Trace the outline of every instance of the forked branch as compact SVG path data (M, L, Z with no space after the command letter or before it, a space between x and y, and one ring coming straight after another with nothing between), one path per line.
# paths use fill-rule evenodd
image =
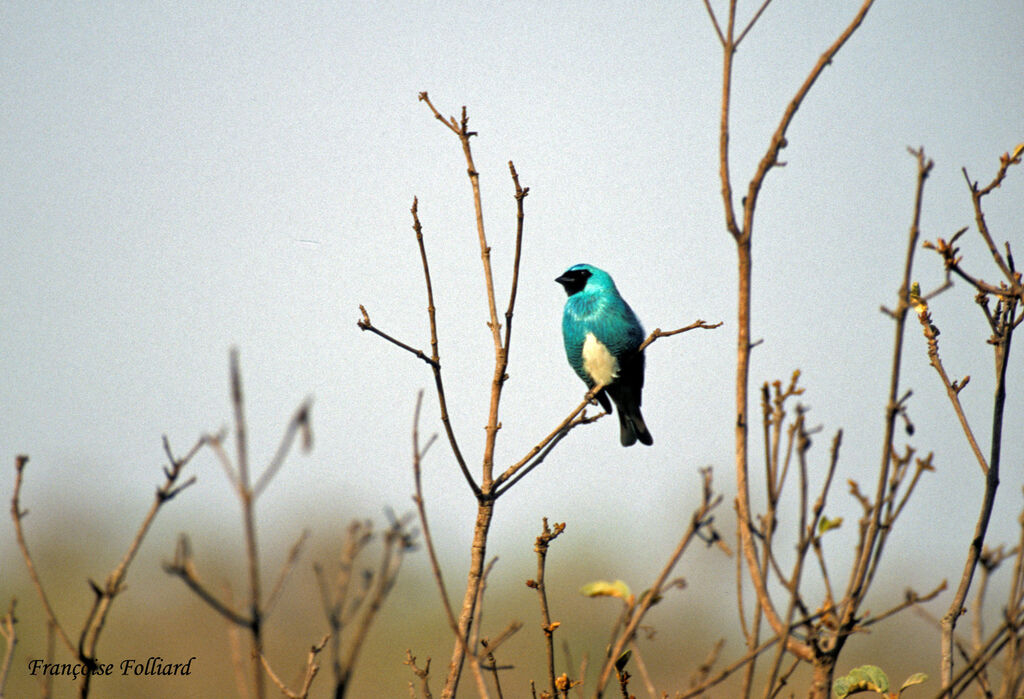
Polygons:
M79 636L77 644L73 642L59 621L36 569L25 539L22 522L29 512L20 507L20 493L28 457L23 455L16 457L16 471L11 510L18 545L33 585L41 601L51 627L74 657L91 670L95 667L97 646L115 597L123 590L128 571L138 552L145 537L162 506L195 482L194 475L179 484L184 468L208 441L201 437L185 456L178 458L173 455L168 440L164 436L163 447L170 464L164 468L165 481L157 490L153 501L122 558L101 584L89 579L94 599ZM85 672L82 676L79 695L88 697L93 672Z

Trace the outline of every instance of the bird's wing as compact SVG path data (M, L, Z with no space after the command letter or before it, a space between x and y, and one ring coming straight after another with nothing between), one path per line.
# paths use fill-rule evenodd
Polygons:
M592 387L592 381L584 368L582 350L587 333L587 325L567 310L563 317L563 338L566 355L569 363L575 372L587 385Z
M599 341L606 346L611 354L617 358L622 357L636 350L643 341L644 337L644 331L636 315L625 301L620 297L616 297L604 306L600 313L594 314L591 325L591 331Z

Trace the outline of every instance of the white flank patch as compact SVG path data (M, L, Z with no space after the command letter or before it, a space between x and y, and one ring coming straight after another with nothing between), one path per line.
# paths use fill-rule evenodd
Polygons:
M599 385L607 386L618 376L619 368L617 359L608 351L607 347L596 338L592 333L588 333L582 348L583 365L585 370L595 383Z

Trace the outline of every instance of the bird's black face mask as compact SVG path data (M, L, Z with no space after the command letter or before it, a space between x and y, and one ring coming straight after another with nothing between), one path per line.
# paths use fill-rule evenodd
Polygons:
M581 269L579 270L569 270L554 280L563 286L568 297L583 290L591 274L588 270Z

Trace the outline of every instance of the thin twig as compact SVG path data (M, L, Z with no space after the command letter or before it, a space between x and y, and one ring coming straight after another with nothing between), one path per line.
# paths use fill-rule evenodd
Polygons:
M933 323L928 304L922 299L911 294L911 300L914 304L914 308L922 326L924 335L927 341L929 362L938 374L963 431L983 475L988 472L989 466L971 427L959 397L960 393L967 384L968 378L959 382L950 380L940 356L938 342L939 330Z
M968 551L959 585L948 610L942 619L942 634L941 681L946 696L953 696L953 640L956 623L962 613L973 577L980 560L999 482L1007 371L1013 332L1018 325L1016 312L1021 293L1020 274L1013 268L1012 257L1004 259L994 244L981 208L981 198L1001 183L1010 165L1020 162L1019 153L1014 157L1004 154L996 177L989 186L981 190L968 179L975 210L978 230L988 246L994 261L1008 279L1010 293L1000 296L995 312L989 314L985 292L980 293L978 299L991 325L993 334L988 343L993 344L996 374L996 384L993 399L992 428L984 492L978 518ZM987 662L977 667L973 676L982 671ZM929 340L930 348L934 337Z
M748 665L762 653L772 647L780 640L777 636L766 640L754 648L748 650L746 654L702 682L676 694L674 699L689 699L703 694L710 688L719 684L730 676L738 669ZM805 623L801 620L800 624Z
M195 481L194 476L179 485L178 480L184 468L205 444L205 440L201 437L181 460L174 457L166 437L163 437L163 445L171 465L164 469L166 480L157 490L153 501L126 552L117 566L108 575L102 588L97 584L92 585L96 598L86 624L83 628L79 643L79 657L88 664L95 662L97 644L106 622L113 599L122 591L128 570L138 551L157 514L163 505ZM92 673L88 673L83 677L82 695L87 695Z
M265 695L265 683L259 660L263 652L263 641L262 624L264 616L255 512L256 497L251 485L248 452L247 425L238 349L232 348L230 355L230 371L231 393L235 419L236 453L235 467L237 475L238 493L242 515L248 573L249 592L248 609L253 679L256 699L262 699Z
M771 1L772 0L764 0L762 4L755 13L744 29L740 33L733 43L735 49L737 48L762 15L767 8Z
M285 582L297 564L301 555L302 549L310 534L309 530L303 530L299 537L290 549L289 554L280 571L277 579L267 599L265 611L265 614L269 616L276 604L283 590Z
M320 642L312 646L308 655L306 668L301 688L297 691L289 690L273 671L266 657L261 655L260 660L269 677L284 695L290 699L307 699L313 681L319 670L320 666L316 660L317 656L323 649L329 639L329 634L324 636Z
M455 616L447 591L426 513L422 487L422 459L437 437L432 434L424 446L420 447L419 425L423 394L422 390L418 392L414 415L412 432L413 452L412 456L415 491L413 498L416 507L434 578L441 597L442 605L450 628L458 643L462 645L464 656L469 657L475 673L479 674L479 658L470 649L470 641L460 630L459 623Z
M719 141L719 167L726 228L737 244L738 264L738 298L736 396L736 471L737 493L736 505L740 546L756 596L755 621L763 613L777 635L781 636L788 626L773 606L768 595L765 567L770 560L760 561L755 544L756 531L750 510L748 439L748 402L751 343L751 239L758 196L769 171L780 165L779 154L786 145L786 133L799 107L822 72L860 25L874 1L865 0L849 24L821 56L790 101L749 184L743 202L742 225L738 222L734 206L729 154L729 122L733 61L739 40L743 38L767 6L766 1L736 39L737 0L730 0L725 33L722 32L709 3L705 4L722 44L722 90ZM805 660L814 662L815 652L810 646L789 636L786 640L787 651ZM831 690L826 685L814 689L817 695L824 696ZM748 644L756 642L756 636L748 636Z
M409 352L429 365L433 367L437 367L437 362L422 351L407 344L382 331L373 325L371 320L364 306L360 304L359 308L362 315L361 319L357 321L357 326L362 330L371 332L391 343Z
M459 628L447 591L439 561L437 557L425 508L425 504L422 492L421 471L422 459L437 436L432 434L425 446L421 448L419 442L419 420L423 394L422 389L418 393L414 413L412 437L413 443L413 454L412 458L415 490L413 500L416 506L424 539L434 578L441 597L442 604L449 626L456 638L464 640Z
M413 227L421 260L427 297L427 311L430 336L431 356L427 356L422 350L416 349L373 326L365 307L360 305L362 319L356 323L363 330L368 330L412 354L427 363L432 369L442 422L453 454L467 483L476 497L480 498L480 488L471 474L462 453L449 416L439 353L439 344L430 270L421 224L418 214L418 199L415 197L410 211L413 219Z
M858 558L851 572L844 598L840 603L839 617L841 628L852 628L856 623L856 615L865 596L881 553L880 537L884 537L883 528L883 512L893 459L893 439L901 406L898 396L906 315L909 308L909 294L911 287L913 257L919 236L924 186L934 163L921 150L911 151L917 162L917 175L914 204L904 268L896 309L892 361L883 440L882 460L879 469L876 493L868 519L868 525L858 552ZM837 636L840 645L847 636Z
M175 458L170 448L168 440L164 436L163 446L170 463L163 470L166 480L157 489L152 503L121 560L107 576L102 585L90 580L90 586L94 594L94 600L82 628L77 645L73 643L58 621L28 549L21 522L28 512L20 507L20 493L28 457L23 455L16 457L16 471L14 491L12 498L11 513L15 528L17 541L31 579L43 605L50 624L74 656L91 668L95 663L97 644L104 628L114 599L123 590L129 567L134 560L146 535L162 506L195 482L195 477L191 477L182 483L178 482L185 467L206 443L205 438L200 438L183 458ZM80 688L80 696L88 696L93 672L83 673Z
M0 699L4 696L6 683L14 651L15 646L17 642L16 625L17 621L15 614L16 599L12 597L8 610L4 616L0 618L0 634L5 640L6 646L2 660L0 660Z
M349 524L342 546L337 567L337 573L332 584L328 582L324 567L315 561L313 567L319 590L323 608L331 633L331 658L335 686L339 686L343 673L341 655L343 631L357 612L364 598L365 590L361 590L350 598L351 583L356 559L374 537L372 524L369 520L363 521L356 519Z
M410 667L410 668L420 681L420 686L423 693L423 699L432 699L432 695L430 691L428 682L430 663L430 659L428 656L424 668L419 668L416 664L416 657L411 655L411 651L406 649L406 659L403 663Z
M710 4L709 0L703 0L704 5L708 13L710 19L721 44L724 46L727 44L716 16Z
M658 327L648 335L635 352L641 352L656 340L662 337L667 337L697 329L712 330L722 326L724 322L711 323L698 319L689 325L673 330L663 331Z
M432 283L421 223L418 216L418 201L415 197L411 210L413 225L421 260L428 303L427 308L431 350L431 362L439 404L440 416L448 438L450 447L464 477L476 497L480 497L480 488L469 471L455 435L448 412L446 395L442 378L436 318L436 309L433 298Z
M302 433L302 451L308 453L312 448L312 430L310 416L312 398L307 398L296 411L289 423L277 451L253 489L253 497L257 499L279 470L288 454L294 441L296 434Z
M518 174L512 161L508 162L509 167L514 186L517 205L517 221L511 285L508 304L505 314L505 328L504 347L505 357L509 355L513 314L517 294L525 215L524 208L524 201L529 192L529 187L524 188L520 184Z
M566 436L571 429L577 425L589 420L582 418L578 419L602 387L598 386L588 391L583 400L568 416L561 421L557 427L539 442L521 459L507 468L493 483L495 500L501 496L513 485L527 473L541 463L546 455L548 447L552 446Z
M14 525L17 543L34 588L42 603L48 622L69 651L77 656L76 646L72 641L61 625L46 593L29 551L22 526L22 520L29 514L29 510L22 510L19 502L25 468L29 460L28 455L17 455L15 462L15 479L10 512Z
M184 534L179 537L176 547L173 561L164 563L163 568L166 573L178 577L199 597L215 611L231 623L244 628L250 628L253 622L251 618L243 613L236 610L227 602L222 601L218 596L208 589L199 577L195 567L190 541Z
M641 679L648 694L651 699L658 699L655 688L648 671L645 661L644 661L635 637L629 642L629 649L631 652L631 658L635 663L640 673Z
M651 607L660 597L665 584L669 576L694 538L701 537L702 532L707 528L711 541L717 541L719 535L713 530L711 512L722 502L722 496L714 494L711 481L712 473L710 468L704 468L702 472L703 497L701 503L691 516L688 526L676 548L648 591L643 596L631 612L629 619L609 650L597 682L597 697L600 697L617 661L633 638L642 620Z
M386 598L395 584L404 554L414 547L412 534L406 531L407 518L394 520L384 537L384 546L377 572L373 575L374 583L372 591L362 606L362 612L356 622L354 631L348 643L347 651L341 660L341 674L336 680L336 696L342 697L355 668L359 654L366 646L366 639L372 624L375 620Z
M483 472L481 491L490 492L496 435L500 427L498 417L501 393L508 361L501 339L501 330L496 305L495 290L490 255L492 250L486 239L479 176L473 157L469 139L477 134L468 129L467 107L463 106L461 120L457 122L453 116L447 121L437 112L426 91L419 93L419 99L425 103L439 120L443 122L460 140L472 190L476 225L486 291L489 316L488 326L492 335L495 357L495 368L493 377L488 419L485 429L486 437L482 467ZM456 680L447 683L446 692L458 685Z
M541 613L541 627L544 633L547 664L547 672L550 690L552 697L557 696L554 660L554 633L560 623L551 621L545 583L545 566L547 552L551 542L559 536L565 529L565 523L556 523L550 528L546 516L543 520L543 531L536 539L534 549L537 554L537 579L527 581L527 586L536 590L539 598Z

